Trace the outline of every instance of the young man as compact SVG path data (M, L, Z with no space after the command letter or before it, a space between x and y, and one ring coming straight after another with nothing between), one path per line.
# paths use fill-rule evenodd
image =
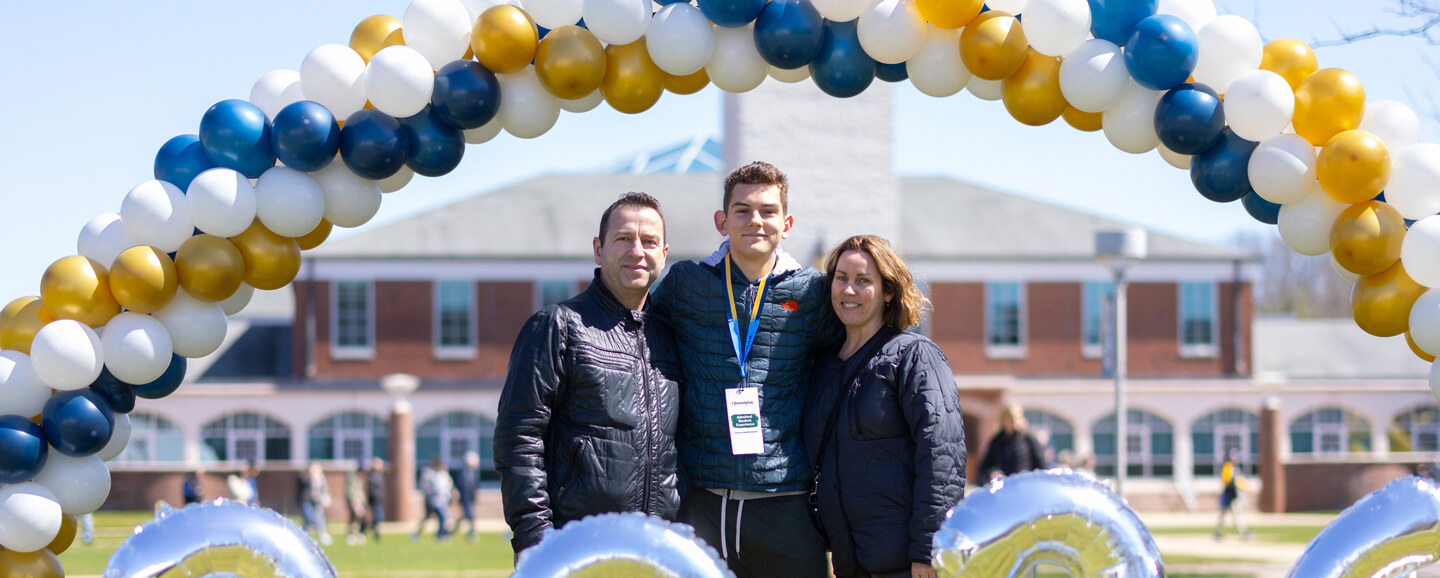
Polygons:
M599 235L592 242L597 267L594 279L585 292L534 314L522 329L515 344L499 406L494 445L495 461L501 480L504 515L513 532L512 546L517 554L540 541L543 531L589 515L610 512L639 511L669 519L676 518L680 503L674 437L679 411L679 371L670 334L660 325L647 320L648 290L664 267L668 250L660 204L647 194L629 193L610 206L601 217Z
M831 310L824 274L802 265L778 246L790 234L794 218L788 214L788 181L783 173L768 163L755 162L735 170L726 178L721 209L714 214L716 230L727 238L713 255L698 262L677 262L653 296L656 312L675 334L686 383L682 403L684 419L677 437L681 461L690 484L679 518L719 551L737 576L824 576L827 572L824 541L811 524L807 497L814 478L801 439L800 425L813 351L839 342L843 333Z

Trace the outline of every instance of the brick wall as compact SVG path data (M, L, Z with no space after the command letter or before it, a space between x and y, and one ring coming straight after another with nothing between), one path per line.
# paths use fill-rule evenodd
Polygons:
M1347 508L1366 495L1377 490L1397 478L1416 473L1416 464L1376 463L1290 463L1284 465L1287 483L1285 490L1285 510L1290 511L1337 510Z

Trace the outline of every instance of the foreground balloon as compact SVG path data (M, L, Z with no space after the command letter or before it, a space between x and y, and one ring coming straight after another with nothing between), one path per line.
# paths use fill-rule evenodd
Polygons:
M107 269L92 259L76 255L57 260L47 269L42 278L40 296L45 308L58 319L73 319L95 328L102 326L112 317L120 312L120 306L111 292Z
M213 503L193 504L177 510L162 504L154 520L139 526L109 560L103 576L141 578L218 575L268 576L288 578L333 577L337 574L321 549L304 531L272 510L247 506L239 503L218 499Z
M1342 512L1312 540L1287 575L1293 578L1359 576L1405 576L1417 569L1435 563L1438 558L1434 532L1440 521L1440 491L1432 481L1416 476L1408 476L1392 481L1381 489L1366 496Z
M513 576L519 578L555 578L574 575L670 575L703 578L733 576L711 547L698 538L690 527L637 513L594 515L567 525L561 530L550 533L536 546L524 552Z
M1409 314L1413 305L1425 289L1408 276L1402 263L1397 262L1380 273L1362 276L1352 288L1351 297L1352 314L1358 326L1368 333L1382 337L1397 336L1408 330Z

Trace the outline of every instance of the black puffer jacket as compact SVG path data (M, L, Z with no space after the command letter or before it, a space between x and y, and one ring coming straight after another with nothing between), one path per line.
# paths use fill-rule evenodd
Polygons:
M499 405L494 441L494 459L501 481L504 515L513 532L512 546L518 552L537 543L545 530L593 514L622 511L639 511L673 520L678 513L679 495L674 437L679 413L679 372L670 335L660 323L647 322L646 313L628 310L606 290L598 276L586 291L564 302L546 308L531 317L516 339Z
M929 563L933 537L945 518L945 513L963 497L967 454L962 417L954 377L941 350L926 337L885 327L873 339L888 340L856 375L857 385L843 384L844 366L833 350L817 361L815 380L810 388L805 413L804 438L811 461L817 460L824 428L839 395L849 389L849 395L842 399L822 468L817 491L822 529L833 553L833 566L838 575L853 574L862 569L870 573L907 572L912 562Z

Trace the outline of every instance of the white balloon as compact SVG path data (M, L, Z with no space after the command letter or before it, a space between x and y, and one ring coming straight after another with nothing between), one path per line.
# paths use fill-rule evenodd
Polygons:
M127 234L120 214L111 212L98 215L90 220L82 229L77 240L77 250L78 254L95 260L108 269L119 254L134 245Z
M212 168L195 177L186 192L188 207L195 226L205 233L222 237L233 237L245 231L256 218L257 204L255 191L249 179L234 170L223 168Z
M301 88L305 98L326 107L336 119L342 121L363 108L366 101L364 82L366 64L363 58L350 47L338 44L324 44L311 51L302 62L300 70Z
M1355 283L1359 278L1361 276L1348 270L1339 264L1332 251L1328 256L1332 269L1343 279L1351 283Z
M992 10L996 10L1009 13L1011 15L1024 13L1028 16L1028 5L1031 0L987 0L986 5Z
M651 0L583 0L582 9L582 17L587 27L598 39L607 44L627 45L634 42L644 36L652 13Z
M0 415L17 415L28 418L41 414L41 410L52 394L51 389L43 383L34 371L30 357L22 352L9 350L0 350Z
M1032 48L1044 55L1062 57L1070 53L1080 46L1088 37L1091 26L1091 14L1088 2L1084 0L1030 0L1023 15L1022 27Z
M871 5L874 0L813 0L814 5L824 19L834 22L844 22L857 19Z
M31 360L34 371L43 383L53 389L64 391L86 388L99 377L105 361L99 336L93 329L75 320L57 320L47 324L36 333L31 346Z
M471 22L476 22L484 11L492 7L500 5L509 5L519 7L523 7L518 0L461 0L461 4L465 7Z
M181 288L169 304L153 315L165 326L170 334L175 353L185 358L197 358L211 354L219 348L225 336L227 329L225 314L219 303L202 301L189 295Z
M107 323L101 342L106 355L106 366L118 380L132 384L146 384L158 379L168 369L173 348L169 333L161 322L148 315L131 312L122 312Z
M1199 30L1217 16L1216 8L1212 0L1159 0L1157 13L1176 16L1186 23L1193 30Z
M1003 97L1003 89L1002 80L987 80L976 77L972 77L966 84L966 88L976 97L982 100L989 101L1000 101Z
M1440 351L1440 291L1428 290L1419 297L1412 306L1409 315L1409 327L1411 338L1420 349L1433 355Z
M1424 286L1433 288L1440 287L1440 216L1432 215L1416 221L1406 233L1402 242L1401 260L1407 273L1414 280Z
M560 110L558 100L542 85L532 65L527 67L514 73L499 75L499 80L503 94L497 116L503 128L513 136L526 139L538 137L552 128L558 120Z
M872 59L884 64L898 64L907 61L920 51L925 41L927 24L913 0L876 0L859 18L857 25L858 38L862 48Z
M378 212L382 199L378 182L366 179L354 174L338 159L323 169L312 174L324 194L325 205L323 218L335 226L348 228L357 227L369 221Z
M425 57L409 46L397 45L383 48L373 56L367 65L364 80L365 91L371 104L378 110L393 117L404 118L417 114L429 104L434 83L434 73Z
M768 64L762 58L754 44L753 23L737 28L717 27L714 32L715 38L714 52L705 67L707 74L714 85L727 92L738 93L748 92L759 86L767 76Z
M583 0L526 0L522 2L522 6L537 24L548 29L553 29L566 25L573 25L581 19L583 6Z
M465 141L469 144L480 144L488 141L499 135L503 128L499 118L495 118L480 127L463 131ZM600 91L596 90L593 95L600 95Z
M57 452L50 452L45 465L33 481L50 490L64 515L81 515L94 512L105 502L111 488L111 478L108 468L100 456L71 457Z
M193 235L194 226L185 196L176 186L165 181L151 180L136 186L123 199L120 212L125 231L130 240L139 245L149 245L167 253L176 251L182 243Z
M919 53L906 63L908 76L917 90L929 96L943 98L958 93L972 80L971 74L964 65L959 52L959 30L949 30L927 25L925 41Z
M103 461L113 460L121 454L127 446L133 430L131 419L128 414L114 413L115 420L112 429L112 434L110 440L96 455Z
M288 105L305 99L303 91L300 72L287 69L277 69L269 72L262 76L253 86L249 98L249 102L262 110L267 117L272 120Z
M1215 18L1197 31L1199 55L1193 75L1196 82L1207 85L1220 94L1227 94L1229 85L1242 74L1257 69L1262 61L1264 43L1254 25L1244 18L1233 15L1223 15Z
M319 224L325 213L325 197L318 182L311 175L286 167L277 166L268 170L261 175L254 188L256 203L256 215L264 226L274 233L286 237L300 237L311 231Z
M665 6L650 19L645 36L647 50L652 60L659 68L672 75L681 76L692 74L704 67L713 52L714 46L714 27L699 9L687 3L676 3Z
M1147 152L1159 145L1159 140L1155 128L1154 116L1156 107L1164 92L1147 89L1132 80L1120 102L1114 107L1104 112L1102 116L1102 126L1107 139L1117 148L1128 153L1139 154Z
M1188 171L1190 169L1192 157L1188 155L1177 153L1169 149L1160 143L1157 147L1159 154L1167 163L1176 168Z
M561 108L567 112L576 113L583 113L594 109L604 102L603 95L601 91L597 89L588 96L580 99L568 100L558 100Z
M1307 140L1294 134L1280 134L1261 141L1251 155L1248 166L1248 176L1252 187L1261 197L1270 202L1280 204L1293 202L1310 193L1317 185L1317 154L1315 149Z
M33 552L45 547L58 535L63 518L62 508L51 491L34 481L0 487L0 547L17 552ZM52 457L59 452L50 452Z
M1119 103L1130 83L1130 77L1123 58L1121 48L1103 39L1091 39L1084 42L1062 60L1059 76L1061 91L1067 102L1084 112L1096 113L1106 111Z
M382 193L388 193L398 191L411 181L415 173L412 169L407 166L403 166L394 174L378 181L379 186Z
M1399 150L1391 150L1392 159L1391 174L1385 190L1386 202L1393 206L1407 219L1423 219L1440 212L1440 145L1433 143L1418 143Z
M1419 142L1420 132L1419 120L1415 112L1409 107L1401 102L1390 100L1367 102L1362 120L1358 128L1376 135L1385 145L1388 151L1396 151Z
M465 6L458 0L413 0L405 12L402 21L405 45L414 49L426 58L432 70L437 70L452 61L462 58L470 45L474 22Z
M788 84L798 83L810 78L809 66L803 66L789 70L776 67L772 65L769 68L769 76L780 82Z
M1329 250L1330 231L1335 219L1348 206L1323 193L1316 182L1313 190L1297 200L1282 205L1279 214L1277 227L1283 241L1293 250L1303 255L1316 256L1326 254Z
M224 313L229 316L235 315L244 309L249 303L252 300L255 290L251 285L242 282L236 292L224 300L220 301L220 305Z
M1289 84L1282 76L1267 70L1253 70L1243 74L1231 83L1223 101L1225 119L1236 135L1248 140L1258 142L1280 134L1290 123L1294 112L1295 96Z

